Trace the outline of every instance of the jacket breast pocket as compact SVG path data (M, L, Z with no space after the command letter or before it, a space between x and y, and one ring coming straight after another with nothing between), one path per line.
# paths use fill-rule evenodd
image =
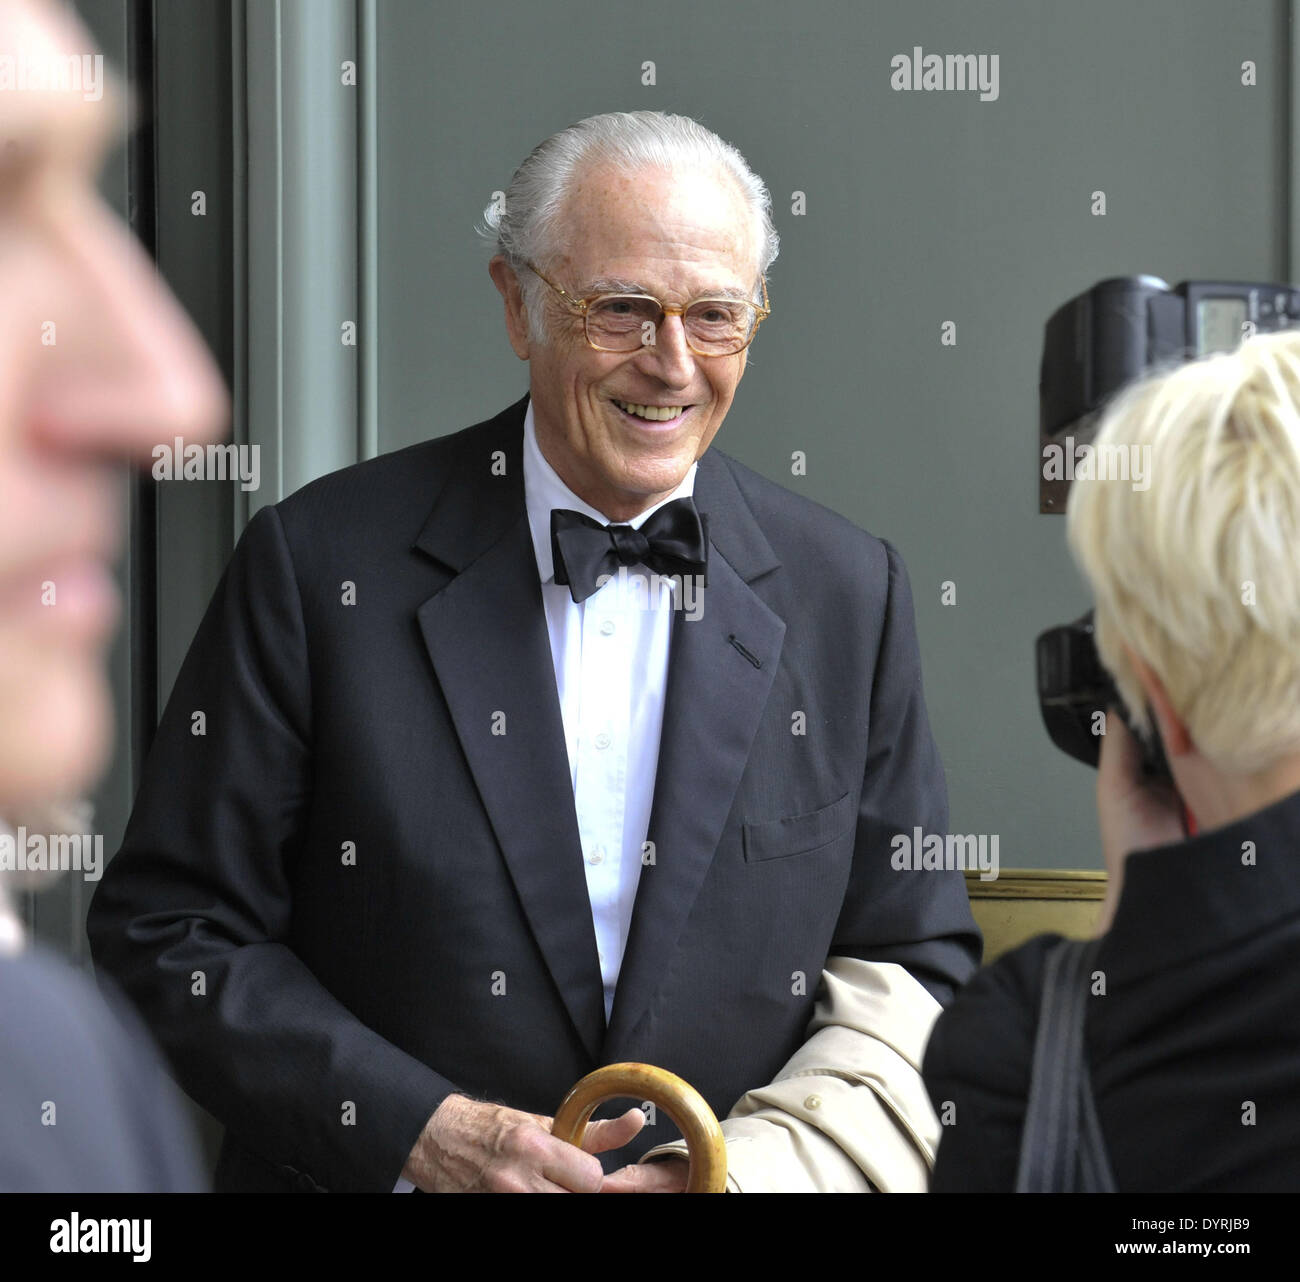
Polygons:
M856 820L855 796L851 791L825 807L806 813L767 821L746 822L743 827L744 854L747 862L757 862L809 853L830 845L850 831Z

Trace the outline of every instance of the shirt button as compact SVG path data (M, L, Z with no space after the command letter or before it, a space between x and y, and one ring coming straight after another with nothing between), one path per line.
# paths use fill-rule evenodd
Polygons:
M809 1110L816 1110L821 1106L821 1102L820 1096L814 1094L807 1096L804 1102L804 1107Z
M600 631L602 635L608 636L613 634L615 630L615 624L612 620L606 619L600 624Z
M595 736L594 743L597 749L604 749L610 746L611 739L609 734L602 732Z
M588 858L589 863L593 865L598 865L603 861L604 855L604 847L597 846L591 853Z

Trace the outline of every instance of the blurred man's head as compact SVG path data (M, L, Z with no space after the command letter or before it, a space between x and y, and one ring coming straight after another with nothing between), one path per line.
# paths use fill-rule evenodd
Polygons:
M1127 480L1075 481L1069 501L1068 526L1071 549L1093 586L1098 651L1142 729L1150 730L1146 709L1154 676L1157 695L1182 724L1199 760L1226 776L1256 775L1300 757L1300 331L1251 338L1235 351L1206 358L1134 386L1121 395L1105 415L1096 446L1149 447L1150 489L1139 492Z
M505 301L509 337L516 354L530 362L530 390L539 445L550 464L575 493L615 520L627 520L673 491L716 436L744 372L747 348L721 341L722 355L709 352L711 327L722 333L732 313L747 342L762 315L763 274L777 253L768 193L737 151L697 123L682 117L640 111L591 117L545 141L522 164L505 195L505 210L488 210L499 251L490 268ZM596 350L582 312L568 300L589 300L599 294L650 295L669 309L711 299L721 305L689 316L665 315L658 326L637 324L638 345L632 350ZM601 347L621 343L596 335Z
M0 90L0 435L0 812L75 794L92 783L104 764L111 739L111 708L103 658L119 609L110 566L119 549L124 494L115 460L149 461L153 444L181 435L196 442L212 439L225 420L227 398L218 373L187 318L158 282L151 263L97 195L94 182L107 145L114 141L121 110L120 91L112 88L97 101L77 89ZM59 7L25 0L6 0L0 7L0 53L29 69L94 52L93 42Z

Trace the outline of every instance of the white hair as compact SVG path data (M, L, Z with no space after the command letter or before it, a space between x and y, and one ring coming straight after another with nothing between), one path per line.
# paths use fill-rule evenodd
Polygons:
M1148 458L1149 490L1115 479L1073 481L1068 509L1068 543L1094 590L1097 649L1141 731L1152 732L1141 686L1120 645L1125 644L1156 673L1201 754L1224 773L1254 773L1300 751L1300 331L1287 331L1247 339L1236 351L1209 357L1138 383L1117 396L1103 416L1096 446L1139 447Z
M485 210L479 232L508 262L519 281L531 333L538 334L544 284L524 265L530 261L543 268L568 247L563 215L566 198L580 172L587 166L608 166L627 174L644 168L716 170L733 178L753 217L760 277L779 254L779 238L772 223L770 193L737 149L694 120L684 116L644 110L601 114L581 120L541 142L518 167L501 201L492 201ZM755 302L760 298L760 280L754 279Z

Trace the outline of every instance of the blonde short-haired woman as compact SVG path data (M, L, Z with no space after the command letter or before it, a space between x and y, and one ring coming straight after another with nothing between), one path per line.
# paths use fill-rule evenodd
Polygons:
M1068 541L1094 592L1096 643L1140 733L1159 733L1178 794L1142 784L1137 744L1118 716L1108 716L1098 775L1098 809L1109 887L1084 1007L1083 1058L1114 1183L1122 1191L1300 1191L1300 1004L1295 995L1300 966L1300 331L1248 338L1240 347L1143 380L1115 398L1103 417L1095 445L1139 449L1148 465L1149 490L1115 478L1074 482L1068 512ZM933 1104L956 1121L942 1135L932 1186L937 1191L1010 1191L1015 1184L1045 961L1059 937L1041 936L1004 956L977 976L935 1026L923 1066Z

